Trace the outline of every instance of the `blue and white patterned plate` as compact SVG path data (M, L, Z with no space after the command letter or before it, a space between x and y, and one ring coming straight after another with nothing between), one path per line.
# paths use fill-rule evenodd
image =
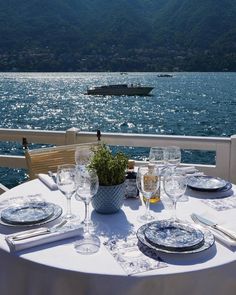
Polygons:
M203 234L203 241L199 243L198 247L186 249L181 249L173 247L172 249L158 246L158 245L150 243L147 239L145 235L145 232L152 224L157 222L157 221L155 221L150 223L142 225L138 230L137 233L138 240L144 245L150 248L160 252L178 254L191 254L200 252L206 250L212 246L214 244L215 240L213 235L209 230L201 229L201 231ZM169 222L168 220L160 220L158 222L162 223ZM198 226L191 225L192 228L199 230ZM190 226L189 223L185 225Z
M144 234L146 239L149 243L162 249L184 251L197 248L201 246L204 242L204 234L200 230L186 224L178 223L168 220L160 220L162 221L157 221L150 223L148 227L145 229Z
M45 202L31 202L26 204L11 206L6 208L1 211L1 215L0 224L8 226L22 226L20 227L30 226L41 225L54 220L58 218L62 213L62 208L56 204Z
M207 176L192 176L187 178L187 185L192 189L202 191L218 191L224 189L229 183L223 179L217 177ZM230 189L229 186L228 189Z

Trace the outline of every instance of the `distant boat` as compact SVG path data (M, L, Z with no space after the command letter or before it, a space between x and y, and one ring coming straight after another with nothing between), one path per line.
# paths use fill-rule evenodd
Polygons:
M158 74L157 77L173 77L173 75L171 74Z
M133 96L137 95L141 96L150 95L148 94L152 91L153 87L144 86L136 85L130 84L132 85L124 84L114 84L116 85L97 86L90 88L87 89L87 94L90 95L126 95Z

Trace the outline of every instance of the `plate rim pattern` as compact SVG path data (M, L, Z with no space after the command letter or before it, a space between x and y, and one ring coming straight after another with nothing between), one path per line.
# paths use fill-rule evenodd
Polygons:
M55 220L61 216L63 211L62 207L57 204L50 202L46 202L54 207L54 210L52 216L49 216L51 217L47 219L37 223L19 224L12 224L4 222L0 216L0 225L6 226L9 227L16 227L23 228L36 226L40 226L44 224L48 223Z
M206 175L199 175L195 176L191 176L187 178L187 186L192 189L198 191L205 191L212 192L223 191L226 186L229 185L229 189L232 188L232 184L229 182L219 177L210 176ZM224 185L220 186L222 187L214 188L210 188L194 186L194 184L191 184L189 183L190 179L194 179L193 178L197 179L204 178L212 179L216 179L220 181L224 182ZM231 188L230 186L229 184L231 184Z
M164 220L158 221L159 220L149 223L150 226L147 226L144 231L144 236L147 241L155 247L156 245L159 249L160 248L168 250L181 251L181 252L194 249L198 247L204 243L204 236L203 232L195 227L191 226L188 224L184 223L174 222L170 220ZM154 225L159 223L159 229L166 227L175 227L190 232L190 229L194 232L199 235L198 241L195 244L182 246L176 247L169 246L162 244L155 243L151 238L147 236L147 230L151 228L149 227Z
M194 249L187 250L185 251L171 250L160 248L149 243L145 238L144 232L145 228L151 223L148 223L143 225L137 230L136 234L139 241L144 245L150 248L159 252L174 254L193 254L201 252L208 249L214 245L215 241L214 235L208 230L203 228L200 229L203 232L204 236L204 241L203 245L198 248ZM195 228L199 229L200 228L198 226L194 225L191 223L183 222Z
M47 202L30 202L25 204L19 205L13 205L3 209L1 212L1 219L2 219L4 223L18 225L34 224L38 224L38 223L48 219L53 215L54 211L54 206L51 204ZM45 207L45 210L47 210L47 207L49 211L47 215L43 217L30 221L31 220L25 221L20 221L14 220L14 217L11 221L7 216L3 216L5 212L9 211L10 210L21 210L25 208L23 207L28 208L32 207L35 208L41 208ZM43 203L44 205L44 206L42 205Z

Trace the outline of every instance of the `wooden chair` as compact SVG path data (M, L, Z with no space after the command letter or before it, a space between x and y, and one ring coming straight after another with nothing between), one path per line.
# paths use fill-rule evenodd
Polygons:
M8 188L2 184L0 182L0 195L8 190Z
M47 148L41 148L32 150L26 149L25 154L26 162L30 179L37 178L38 173L48 173L48 171L56 172L58 165L67 164L75 164L75 151L77 147L90 147L98 145L98 142L92 142L90 143L76 144L51 147Z

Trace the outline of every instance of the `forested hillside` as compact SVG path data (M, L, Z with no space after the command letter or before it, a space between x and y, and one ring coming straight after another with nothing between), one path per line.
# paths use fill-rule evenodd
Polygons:
M120 71L209 71L236 70L236 1L228 0L75 0L7 0L0 0L0 71Z

